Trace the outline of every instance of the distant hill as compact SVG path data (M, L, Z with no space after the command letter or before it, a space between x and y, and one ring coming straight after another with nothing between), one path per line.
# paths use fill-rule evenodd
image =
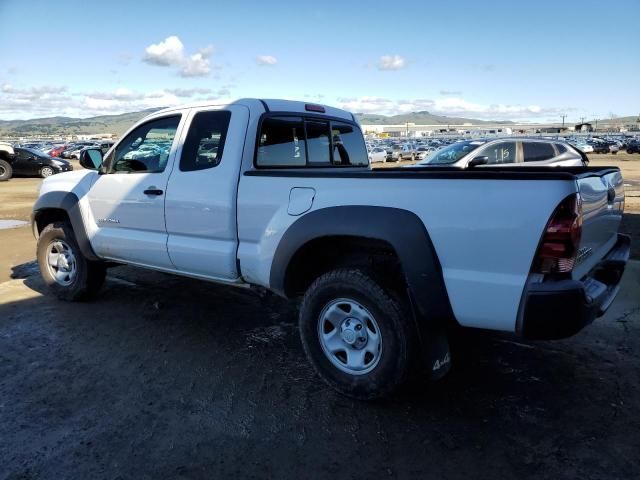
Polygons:
M0 137L4 136L65 135L112 133L120 136L137 121L150 113L160 109L154 108L141 111L114 115L105 115L88 118L52 117L23 120L12 120L8 121L0 120Z
M462 125L466 123L479 124L510 124L514 122L508 121L482 120L459 117L452 117L432 114L427 111L419 111L417 112L388 116L377 114L370 114L356 113L355 115L362 125L389 125L410 123L421 124L452 125Z
M618 124L623 125L630 124L634 124L640 121L640 116L628 116L624 117L618 117L607 119L597 119L598 124ZM597 120L593 119L586 122L596 125L595 124Z

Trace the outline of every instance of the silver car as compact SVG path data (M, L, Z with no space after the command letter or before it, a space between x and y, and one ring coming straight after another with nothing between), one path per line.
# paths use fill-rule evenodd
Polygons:
M433 153L418 163L418 165L451 166L466 168L481 166L499 166L503 165L516 166L585 166L588 162L587 156L566 142L545 139L523 138L510 138L466 140L456 142Z

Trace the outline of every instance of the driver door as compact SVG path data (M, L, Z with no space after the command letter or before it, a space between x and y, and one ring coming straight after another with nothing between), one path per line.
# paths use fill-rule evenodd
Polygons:
M98 175L88 194L89 207L97 228L91 242L96 252L100 257L159 268L173 269L167 250L167 232L165 224L164 207L167 182L172 168L183 115L178 113L155 118L138 126L123 138L104 160L102 174Z

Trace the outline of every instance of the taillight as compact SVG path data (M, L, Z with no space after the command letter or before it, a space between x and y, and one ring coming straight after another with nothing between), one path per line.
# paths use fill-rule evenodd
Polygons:
M582 204L580 196L576 193L563 200L555 210L546 227L533 264L533 272L542 274L569 273L574 268L582 231Z

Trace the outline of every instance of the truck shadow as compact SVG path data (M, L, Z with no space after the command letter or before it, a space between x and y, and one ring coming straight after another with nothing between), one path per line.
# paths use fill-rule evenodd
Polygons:
M56 475L64 465L84 472L99 454L113 463L125 464L132 460L132 444L138 459L155 459L148 468L159 475L170 475L176 464L191 472L203 465L208 474L235 475L239 472L283 476L315 470L319 477L337 475L367 477L387 471L398 477L420 475L426 471L441 478L484 478L564 471L568 462L574 473L601 472L629 478L639 461L630 452L640 424L635 411L640 403L636 376L638 358L631 353L638 347L637 326L593 326L569 341L530 343L488 332L463 332L457 336L453 371L439 383L417 382L389 400L365 404L338 395L320 381L306 361L297 337L297 306L276 297L125 267L113 268L100 298L94 302L66 303L38 294L46 291L32 264L14 270L27 278L15 284L15 300L0 304L0 372L5 413L0 421L0 451L15 452L8 467ZM44 448L55 453L64 442L68 459L58 465L37 463L35 453ZM367 462L349 462L337 452L355 451ZM596 450L601 462L593 461Z
M638 260L640 260L640 213L624 213L620 228L620 232L631 236L632 240L631 245L631 258Z

